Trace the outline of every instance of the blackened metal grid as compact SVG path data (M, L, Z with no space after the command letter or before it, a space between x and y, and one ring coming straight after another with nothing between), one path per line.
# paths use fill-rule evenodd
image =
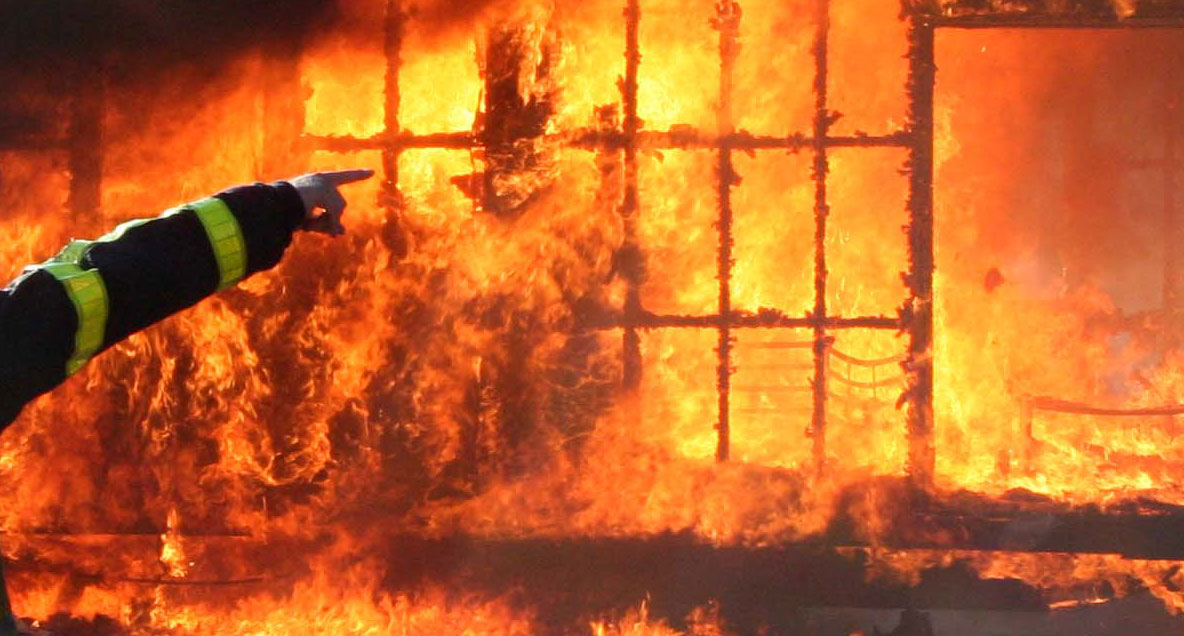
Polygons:
M716 151L718 311L708 315L673 315L648 312L642 303L640 271L624 271L627 289L622 309L592 326L623 331L623 384L629 391L639 386L642 370L639 331L647 329L696 328L717 330L717 460L726 462L730 453L730 406L734 330L754 328L809 328L812 334L813 369L810 437L816 470L825 468L827 409L827 358L833 329L885 329L906 332L910 338L902 365L906 385L900 401L907 405L908 473L913 484L924 489L932 484L935 457L933 439L933 166L935 66L935 31L939 28L1184 28L1184 1L1147 0L1153 14L1123 16L1094 7L1094 0L1078 0L1087 10L1032 0L1019 9L1014 1L1001 10L986 0L901 0L901 19L908 22L907 117L902 129L877 135L831 135L835 115L829 108L827 91L830 0L815 0L813 11L814 108L812 130L780 137L754 135L734 129L731 90L742 5L734 0L718 0L713 24L719 35L720 78L716 117L719 135L707 135L684 125L665 131L643 130L638 114L639 25L642 18L640 0L623 1L625 75L620 82L622 117L618 124L556 133L564 145L602 153L620 153L624 167L624 190L618 208L624 229L623 250L641 251L637 235L639 207L638 158L639 150L700 149ZM904 171L908 180L907 221L908 265L903 278L908 292L895 316L846 316L827 313L828 268L825 241L829 210L827 190L830 148L904 148L908 154ZM733 151L754 152L768 150L811 152L812 158L814 237L813 308L804 316L791 316L779 310L737 311L730 305L733 252L731 189L738 183L732 162ZM384 21L385 79L384 130L370 137L303 135L307 148L338 152L380 150L383 159L382 199L389 215L397 218L401 204L398 169L399 154L408 149L479 149L485 145L481 135L472 132L406 133L399 126L401 56L408 13L402 0L386 0Z
M640 272L624 272L627 288L623 308L594 327L623 330L623 383L628 390L638 387L642 371L639 330L679 327L717 330L717 460L729 459L731 384L734 330L750 328L809 328L813 336L813 378L810 434L816 468L823 469L826 453L827 359L832 329L891 329L910 333L909 354L904 361L910 438L909 472L919 484L928 484L932 475L932 376L929 352L932 334L932 164L933 24L926 18L911 15L907 125L901 130L879 135L834 136L829 133L836 116L829 108L827 95L829 0L816 0L814 7L814 106L812 130L780 137L758 136L734 130L731 87L742 10L735 0L719 0L713 24L719 35L720 79L716 116L719 135L706 135L679 125L668 131L643 131L638 115L639 24L642 18L640 0L626 0L623 8L625 73L620 83L622 116L619 126L561 132L563 142L572 147L623 155L624 190L618 209L624 228L623 250L638 250L637 221L639 212L638 151L656 149L713 149L716 153L718 303L716 313L708 315L663 315L643 309ZM905 279L910 293L896 316L845 316L828 314L825 237L829 210L827 191L830 149L842 147L891 147L909 150L909 268ZM738 181L731 159L735 150L750 152L770 150L811 152L814 189L814 265L812 310L802 317L774 310L752 313L734 310L731 304L733 250L731 193ZM341 152L376 150L382 152L383 198L395 215L399 204L398 157L405 149L477 149L484 143L479 134L467 132L409 134L400 129L398 118L401 54L408 15L401 0L388 0L385 9L385 52L386 56L384 130L370 137L336 136L305 136L312 148Z

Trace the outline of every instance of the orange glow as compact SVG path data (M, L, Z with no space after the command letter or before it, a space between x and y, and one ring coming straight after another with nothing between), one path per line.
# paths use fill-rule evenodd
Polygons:
M385 1L341 0L336 21L310 37L292 86L304 138L291 140L292 155L273 156L263 88L268 59L247 53L190 99L183 68L176 88L113 87L105 105L102 185L97 216L73 219L67 205L70 182L61 151L0 151L0 271L10 279L66 242L238 183L361 166L397 171L347 189L346 238L298 235L282 265L114 347L25 413L0 439L0 546L19 567L10 582L18 615L45 621L58 612L175 634L530 634L545 627L529 598L457 593L429 582L411 592L391 582L405 575L381 558L396 536L482 540L649 537L681 532L713 546L762 547L821 538L840 514L856 520L875 576L916 582L924 569L963 561L984 578L1017 578L1045 591L1108 583L1119 596L1143 585L1175 612L1184 610L1178 564L1103 556L880 549L898 514L865 485L900 482L909 470L903 372L909 334L881 328L829 329L826 351L826 446L817 458L813 438L814 332L807 326L731 330L728 461L719 463L719 151L713 147L638 148L635 167L621 148L573 146L587 132L622 126L625 31L621 2L546 0L422 3L403 23L397 117L386 117ZM1184 442L1178 417L1112 418L1029 411L1034 396L1128 409L1184 402L1184 360L1165 321L1150 308L1116 327L1127 292L1146 283L1103 253L1095 270L1081 265L1110 229L1131 242L1146 239L1089 196L1112 194L1085 167L1065 182L1087 195L1040 189L1030 172L1044 141L1022 135L1057 127L1056 94L1112 52L1111 34L940 33L936 131L936 496L1024 491L1050 504L1107 506L1139 498L1184 505ZM731 190L730 308L738 314L800 320L815 309L813 150L807 147L730 151L739 180ZM826 311L831 316L895 319L908 296L906 148L829 148ZM643 131L701 141L719 134L720 64L715 1L643 0L636 113ZM813 134L813 1L743 0L731 109L737 132L780 138ZM835 136L890 135L906 127L906 41L897 3L833 0L829 90ZM681 633L637 598L631 607L581 617L569 628L601 635ZM488 59L497 29L516 34L512 100L527 104L508 115L489 105ZM629 328L621 314L634 291L646 313L700 320L698 326ZM464 147L466 136L494 135L495 122L540 133L496 149ZM695 634L726 634L718 606L708 605L683 618ZM448 134L390 155L374 137ZM625 340L638 339L641 376L628 388ZM1084 212L1067 220L1033 220L1055 204ZM355 137L348 151L322 147L323 137ZM1050 608L1094 602L1048 594ZM1166 50L1180 50L1167 36L1151 35ZM624 205L636 186L637 210Z

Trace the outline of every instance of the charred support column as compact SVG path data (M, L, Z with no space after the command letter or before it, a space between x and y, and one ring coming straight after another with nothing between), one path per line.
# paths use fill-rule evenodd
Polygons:
M914 486L925 490L932 485L935 459L933 436L933 367L932 354L934 323L933 314L934 232L933 203L933 102L936 69L935 60L934 28L928 16L914 15L909 24L908 122L908 128L912 139L907 164L909 176L908 215L909 272L904 276L910 295L901 312L910 337L908 352L903 368L907 382L908 434L909 448L907 470Z
M717 126L721 142L718 152L717 178L719 213L718 224L719 240L717 274L719 285L718 304L719 324L717 382L718 401L717 444L717 461L726 461L729 456L730 434L730 377L732 372L731 355L732 340L731 331L731 284L733 238L732 223L731 189L737 182L730 149L727 140L734 131L732 116L732 80L735 60L738 53L738 29L742 13L740 5L732 0L721 0L716 5L717 13L712 25L720 32L719 49L721 66Z
M624 309L623 360L623 385L628 390L638 389L641 380L642 364L637 326L641 320L640 286L644 267L637 237L637 216L639 211L637 150L640 122L637 112L638 70L641 58L639 48L639 31L640 13L639 0L627 0L624 11L626 40L625 77L621 86L624 109L623 125L625 164L625 190L620 209L623 226L624 239L621 251L625 265L621 268L627 284L627 290Z
M386 213L382 235L384 243L396 255L400 257L406 253L406 242L401 228L400 217L403 207L403 202L399 187L399 158L403 147L395 141L400 131L399 114L401 99L400 79L401 51L403 45L406 17L401 0L387 0L384 17L384 55L386 62L384 78L384 131L386 139L382 147L381 158L383 170L379 202Z
M101 202L101 186L103 166L102 127L105 93L101 64L81 64L75 69L74 92L71 102L68 149L69 156L68 161L71 178L67 203L76 228L89 228L95 223Z
M815 468L822 471L825 462L826 448L827 352L829 341L826 331L827 305L827 283L828 275L825 243L829 210L827 194L827 183L829 167L826 143L832 118L827 105L829 13L829 0L815 0L816 28L813 49L815 65L814 87L815 105L813 128L813 164L815 233L814 238L814 306L811 316L813 331L813 402L810 432Z

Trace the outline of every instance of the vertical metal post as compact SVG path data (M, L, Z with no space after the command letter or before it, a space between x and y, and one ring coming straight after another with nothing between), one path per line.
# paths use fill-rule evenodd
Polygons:
M383 173L380 196L380 203L386 211L388 223L396 224L402 200L398 186L399 168L398 163L402 148L395 142L400 130L399 113L401 98L400 86L401 50L403 44L406 15L403 10L401 0L387 0L384 15L384 52L386 63L384 78L384 133L387 138L383 145L381 158Z
M717 439L717 461L725 461L729 458L730 435L730 389L732 336L731 331L731 276L733 263L732 254L733 243L732 224L731 189L737 182L728 140L734 131L732 116L732 82L735 62L738 52L738 31L742 13L740 5L733 0L720 0L716 6L717 14L712 23L719 32L720 76L717 127L721 142L718 149L717 180L719 213L718 224L719 239L717 273L719 286L718 301L718 349L717 385L718 403Z
M638 70L641 58L639 48L639 33L640 11L639 0L627 0L624 11L626 40L625 65L625 77L621 87L624 107L623 127L625 162L625 190L620 209L623 225L624 238L622 251L630 263L622 271L627 283L627 289L624 309L623 364L623 385L628 390L636 389L640 384L642 368L639 338L636 327L641 318L640 286L642 274L641 251L637 240L638 190L637 138L640 123L637 112Z
M907 386L909 452L907 468L911 484L925 490L932 486L935 459L933 436L933 275L934 271L933 166L933 103L936 71L934 29L929 17L916 13L911 16L908 32L908 128L911 138L907 168L909 175L908 222L909 270L905 277L910 296L901 312L910 336L908 353L903 365Z
M814 306L811 316L813 328L813 403L810 433L813 444L812 450L816 469L822 470L825 463L826 450L827 350L829 343L826 331L828 275L825 244L829 211L827 185L829 166L826 143L832 121L827 102L828 72L829 0L815 0L816 26L813 53L815 65L814 88L815 101L813 128L813 164L815 233L814 238Z

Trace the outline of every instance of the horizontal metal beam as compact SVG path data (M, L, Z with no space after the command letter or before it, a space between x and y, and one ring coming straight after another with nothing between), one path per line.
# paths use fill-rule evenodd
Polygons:
M1099 406L1042 396L1031 397L1028 403L1033 410L1067 414L1118 417L1151 417L1184 415L1184 404L1171 404L1152 407L1132 408L1120 408Z
M1051 29L1171 29L1184 28L1184 13L1178 16L1135 18L1122 19L1104 16L1029 14L1015 13L1017 14L994 14L951 16L935 16L927 18L934 27L957 29L988 29L1011 28Z
M637 148L653 150L699 149L727 149L744 151L771 150L796 151L814 146L814 139L799 133L785 137L763 136L741 132L720 136L707 135L693 128L677 126L667 131L642 131L637 134ZM333 152L354 152L372 150L407 149L467 149L483 147L480 137L468 132L421 134L402 133L394 135L378 134L368 137L321 135L305 135L302 140L309 150L325 150ZM590 150L619 150L626 148L627 140L623 132L583 130L547 136L542 142ZM861 133L845 136L830 136L822 139L822 145L831 148L854 147L888 147L907 148L911 142L911 136L904 131L882 135L870 135Z
M829 329L861 328L902 330L905 326L900 318L884 316L866 316L852 317L830 316L820 321L812 316L792 317L777 311L767 310L755 314L744 312L734 312L729 315L728 327L733 328L811 328L819 324ZM718 328L723 324L719 314L696 315L657 314L644 311L633 320L628 320L623 312L599 316L583 326L590 328L607 329L631 327L638 328Z
M467 149L481 146L478 137L468 132L455 132L418 135L403 133L392 135L382 133L367 137L324 135L304 135L301 140L309 150L325 150L335 152L354 152L372 150L428 148L457 149Z
M803 133L797 133L784 137L757 135L742 131L719 136L706 134L694 128L685 126L676 126L666 131L639 131L637 138L638 147L649 149L693 149L762 150L769 149L794 151L815 147L814 138ZM908 147L912 139L905 131L881 135L870 135L863 133L845 136L829 136L822 139L822 145L828 147ZM625 146L624 136L614 131L607 132L590 130L568 135L558 135L558 141L577 147L593 149L612 149Z

